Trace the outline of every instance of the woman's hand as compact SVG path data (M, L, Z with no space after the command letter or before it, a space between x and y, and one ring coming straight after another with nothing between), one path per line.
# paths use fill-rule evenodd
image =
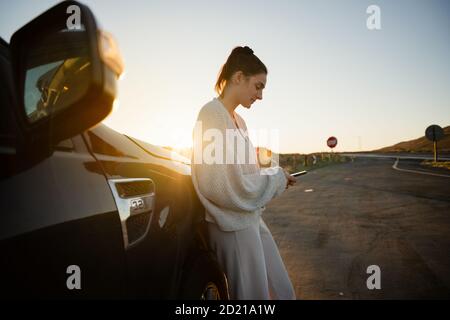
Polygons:
M287 171L283 169L284 171L285 176L287 180L286 189L290 186L293 186L296 182L296 178L290 175Z

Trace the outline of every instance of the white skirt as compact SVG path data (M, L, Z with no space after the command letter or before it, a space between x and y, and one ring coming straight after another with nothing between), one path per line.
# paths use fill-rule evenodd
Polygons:
M227 277L230 291L230 298L234 300L267 300L272 299L287 300L296 299L295 292L277 247L271 234L267 226L261 217L258 224L249 227L243 230L227 232L220 230L218 226L214 223L208 223L209 237L211 249L215 252L218 262L223 269Z

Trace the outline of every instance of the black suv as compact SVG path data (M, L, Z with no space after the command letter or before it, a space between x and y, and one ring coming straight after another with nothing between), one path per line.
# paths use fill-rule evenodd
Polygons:
M9 45L0 37L0 294L4 298L30 297L49 298L83 298L228 299L226 278L208 250L204 225L204 210L196 195L191 182L189 161L167 150L121 134L100 123L111 111L115 95L115 85L122 66L115 43L109 34L98 30L92 13L86 6L74 1L65 1L48 10L15 33ZM69 12L78 13L79 23L68 24Z

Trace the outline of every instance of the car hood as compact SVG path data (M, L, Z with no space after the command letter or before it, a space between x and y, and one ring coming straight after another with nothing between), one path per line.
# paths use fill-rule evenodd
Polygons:
M149 143L127 135L125 136L134 142L147 152L153 156L163 159L173 161L184 164L190 166L190 159L187 158L179 154L174 151L172 151L163 147L157 146Z

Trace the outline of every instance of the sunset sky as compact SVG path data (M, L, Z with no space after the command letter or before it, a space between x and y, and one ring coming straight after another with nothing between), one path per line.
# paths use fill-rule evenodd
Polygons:
M132 1L91 0L83 1L94 13L101 27L112 33L118 41L126 67L125 76L119 81L119 94L120 106L103 122L118 131L158 145L187 146L191 144L192 131L198 112L202 106L216 96L213 88L219 70L234 46L248 45L270 70L262 101L257 101L249 111L241 107L236 110L246 121L249 129L279 129L280 151L305 153L327 150L326 139L333 134L339 139L336 151L354 151L374 149L422 136L429 124L450 125L450 1L425 0L369 1L362 0L316 1ZM17 0L13 2L0 0L0 36L8 42L13 32L58 1L42 0ZM366 27L367 7L374 4L381 8L381 30L370 30Z

